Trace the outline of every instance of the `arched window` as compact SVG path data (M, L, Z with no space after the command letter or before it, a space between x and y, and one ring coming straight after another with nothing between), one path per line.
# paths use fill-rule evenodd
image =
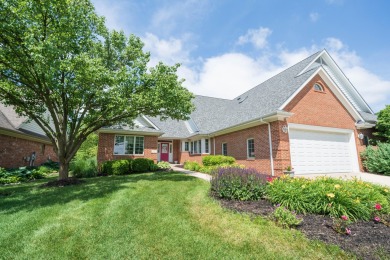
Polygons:
M313 87L315 91L324 92L324 88L320 85L321 84L315 83Z

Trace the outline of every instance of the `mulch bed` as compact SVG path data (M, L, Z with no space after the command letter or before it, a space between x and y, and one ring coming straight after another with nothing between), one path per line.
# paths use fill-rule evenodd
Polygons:
M85 182L86 181L75 178L67 178L69 179L61 180L56 180L50 181L39 186L43 188L52 187L61 187L73 185L77 185L81 184Z
M365 259L390 259L390 227L380 223L361 221L355 222L349 226L352 232L351 235L340 234L332 228L333 221L329 216L325 216L310 214L305 215L297 215L304 220L296 229L300 231L306 235L310 239L320 240L328 244L334 244L339 246L344 250L355 254L358 258ZM216 198L220 203L222 207L239 212L243 212L265 217L270 218L275 208L268 200L252 201L235 201Z

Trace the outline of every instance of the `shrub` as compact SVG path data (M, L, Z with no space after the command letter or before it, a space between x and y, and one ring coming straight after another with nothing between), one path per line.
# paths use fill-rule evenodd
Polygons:
M22 181L22 178L15 176L10 176L8 177L1 177L0 180L0 184L5 184L18 183Z
M144 158L137 158L133 160L132 165L132 171L135 172L149 172L152 166L150 165L154 165L154 161L150 159Z
M193 171L200 171L198 170L202 167L198 164L200 163L195 162L187 161L184 163L184 169L190 170Z
M377 173L386 175L390 175L390 143L378 143L378 146L376 147L369 146L364 152L362 152L363 165L366 167L369 172Z
M274 218L277 224L285 228L290 228L299 225L302 221L302 219L298 218L295 213L294 213L283 207L279 206L274 210L273 217Z
M114 162L115 161L106 161L102 163L101 167L101 171L103 174L112 175L113 175L113 170L112 166Z
M389 214L390 195L389 190L380 186L368 183L356 179L346 181L339 179L334 179L325 177L313 179L283 177L279 179L275 179L267 185L266 195L269 200L275 204L280 204L290 210L293 210L299 213L309 213L329 215L336 218L346 215L353 221L360 219L363 220L369 220L374 210L373 204L380 203L385 212Z
M154 163L150 165L150 171L152 171L152 172L160 170L160 169L157 164L154 164Z
M235 163L235 158L231 157L232 156L214 155L208 155L202 158L202 162L204 166L212 166L227 165L231 165Z
M172 169L171 168L170 163L162 161L161 161L157 163L158 168L164 170Z
M59 163L57 162L51 161L53 160L49 160L44 163L40 165L43 166L44 166L52 170L53 171L58 171L59 169Z
M130 160L122 159L124 160L119 160L113 161L112 166L112 174L115 175L122 175L129 174L131 171L131 162Z
M71 170L73 176L77 178L83 178L94 177L98 174L97 163L96 158L91 158L87 159L78 159L72 160L71 164L70 165L70 172Z
M217 196L221 198L231 199L236 200L258 200L262 198L264 194L265 190L266 182L266 175L261 174L253 169L245 169L237 167L228 167L226 168L219 168L214 175L211 181L211 191Z

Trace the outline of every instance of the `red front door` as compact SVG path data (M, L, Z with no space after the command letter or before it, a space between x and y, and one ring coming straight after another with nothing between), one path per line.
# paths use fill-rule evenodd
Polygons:
M165 161L168 162L169 160L169 143L161 143L160 146L161 144L160 155L160 159L161 161Z

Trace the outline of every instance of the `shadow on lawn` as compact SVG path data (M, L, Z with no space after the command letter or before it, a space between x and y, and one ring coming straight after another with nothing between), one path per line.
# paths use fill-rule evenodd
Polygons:
M0 197L0 214L11 214L21 210L26 211L31 211L38 208L50 206L58 204L65 204L75 200L87 201L93 199L105 197L122 189L135 189L138 187L130 187L125 184L134 183L141 181L174 181L172 182L191 181L197 178L186 176L181 173L173 172L155 172L157 173L136 174L121 176L108 176L85 179L85 182L77 185L58 187L45 188L39 187L48 179L30 183L4 187L0 187L0 191L8 195Z

